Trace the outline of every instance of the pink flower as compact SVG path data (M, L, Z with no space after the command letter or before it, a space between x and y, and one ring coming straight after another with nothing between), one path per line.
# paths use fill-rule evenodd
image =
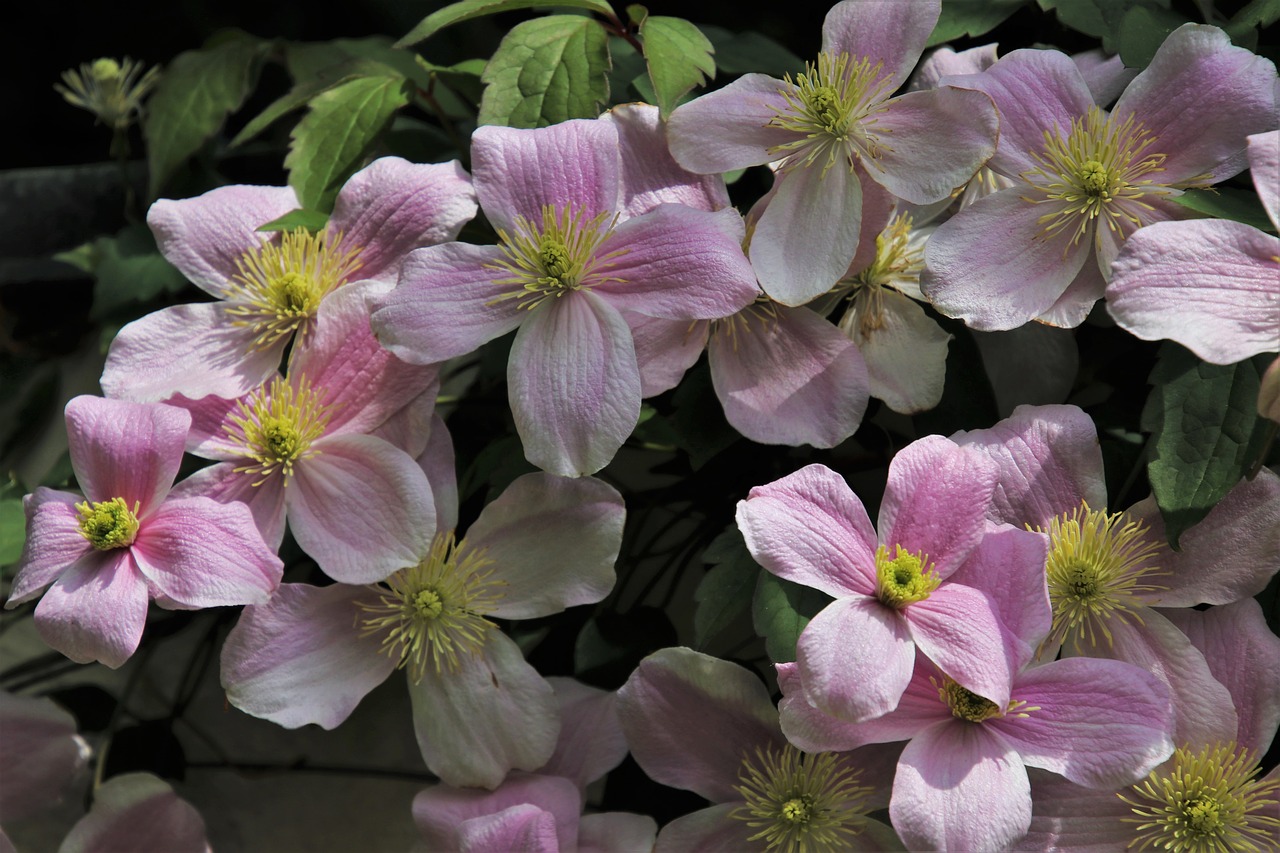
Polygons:
M205 824L198 811L188 802L178 797L170 785L150 773L130 773L110 778L96 790L90 811L74 825L60 847L60 851L87 851L162 850L166 853L210 853Z
M489 126L478 128L472 140L476 188L483 209L503 237L499 247L453 243L417 250L407 261L396 290L374 303L373 328L385 346L404 360L428 365L471 352L485 342L518 328L507 367L511 409L529 461L549 472L570 477L593 473L607 464L638 422L642 389L632 336L620 310L684 321L728 316L756 297L755 279L740 246L744 230L740 217L730 210L712 213L668 203L634 216L627 182L636 170L624 164L616 121L576 120L532 131Z
M6 823L51 808L60 802L84 769L91 752L89 746L78 733L75 719L50 699L16 695L0 689L0 765L6 769L0 776L0 823ZM83 781L87 782L89 773L85 773Z
M751 238L750 259L765 292L785 305L800 305L827 291L846 271L859 245L864 177L904 200L921 204L939 201L969 180L994 151L998 122L991 101L979 92L945 89L911 92L891 98L917 61L940 14L940 0L846 1L833 6L824 20L822 53L794 82L752 73L676 109L669 119L669 137L675 161L695 173L716 173L779 160L776 189Z
M207 498L169 495L181 461L191 417L182 409L156 404L138 404L80 395L67 404L66 415L72 466L84 496L43 488L26 497L27 539L6 609L31 599L49 586L35 611L36 626L46 643L77 662L99 661L115 669L134 653L142 633L149 597L164 607L186 609L265 602L278 586L284 566L263 542L248 508L242 504L221 504Z
M141 401L162 401L178 393L195 400L211 394L230 399L251 391L278 369L285 348L297 332L304 346L320 306L329 295L352 281L375 280L394 284L405 255L414 248L452 240L477 211L472 183L458 163L419 165L396 158L382 158L351 177L341 190L326 228L314 235L304 230L265 235L254 229L300 206L291 187L227 186L190 199L156 201L147 216L163 256L216 301L165 308L124 326L111 345L101 382L106 396Z

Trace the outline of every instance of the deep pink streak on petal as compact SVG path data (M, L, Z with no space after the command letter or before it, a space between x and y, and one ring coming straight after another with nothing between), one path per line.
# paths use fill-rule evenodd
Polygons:
M557 832L566 842L576 836L576 826L581 808L579 792L568 780L549 775L514 772L499 787L491 791L438 784L424 789L414 799L412 808L414 820L430 850L456 850L458 843L458 830L467 821L499 813L514 806L530 805L554 817Z
M476 192L486 216L495 227L513 233L517 216L541 225L543 206L572 211L589 219L601 214L612 215L621 209L621 160L617 129L611 123L592 120L572 120L539 129L516 129L489 125L477 128L472 137L472 165Z
M747 499L738 503L736 518L753 558L767 570L783 578L810 586L836 597L854 594L868 596L875 594L875 572L876 534L862 504L839 474L820 464L812 464L772 483L752 488Z
M232 705L253 716L293 729L312 723L331 730L348 717L362 698L391 674L400 659L379 651L386 632L363 636L358 619L364 612L359 605L377 605L379 596L369 588L337 584L322 588L301 584L282 584L268 603L246 607L224 643L221 655L221 682Z
M136 650L144 627L148 598L147 582L136 567L128 549L116 549L109 552L100 552L95 560L84 560L65 571L46 592L36 608L34 617L37 631L47 644L78 663L98 661L113 669L122 665Z
M26 536L14 579L5 604L6 610L34 597L66 570L83 560L96 561L93 548L81 532L79 515L74 505L82 501L82 496L38 486L35 492L23 498L26 518Z
M918 0L911 2L896 0L875 0L871 2L848 0L832 6L824 21L822 51L834 54L848 53L855 62L865 58L872 65L882 64L881 76L886 94L891 93L903 83L919 58L939 17L941 9L941 0Z
M797 662L805 697L818 710L848 722L860 722L878 717L892 710L898 703L912 676L915 652L910 630L901 615L876 600L863 597L850 597L837 600L828 605L812 619L797 641Z
M508 365L508 384L512 413L528 459L546 471L564 476L580 476L595 473L610 461L634 428L640 411L640 380L630 330L618 312L604 299L586 290L547 300L535 309L514 340Z
M1032 656L1032 650L1025 642L1008 634L991 599L983 593L956 583L946 583L924 600L906 606L901 613L919 650L961 686L1001 706L1006 703L1017 666Z
M155 509L168 493L179 468L191 418L184 410L165 405L132 403L80 395L66 405L66 418L71 462L79 483L89 501L106 501L118 497L124 499L131 511L139 503L137 516L142 520Z
M403 258L413 249L456 239L463 225L475 216L478 208L470 177L457 160L446 163L416 164L397 157L382 157L353 175L339 191L333 211L325 230L326 235L342 235L341 251L359 248L359 279L375 278L394 282Z
M642 215L662 203L678 203L702 211L713 211L731 206L723 178L718 175L699 175L686 171L673 160L667 144L665 123L661 121L658 107L640 103L616 105L600 118L614 124L618 132L622 161L622 176L624 211L628 217Z
M771 149L800 138L795 132L771 126L771 122L789 109L783 93L795 87L763 74L752 73L744 75L723 88L701 96L675 109L667 121L667 134L671 152L679 165L692 172L702 174L717 174L740 168L768 163L781 157Z

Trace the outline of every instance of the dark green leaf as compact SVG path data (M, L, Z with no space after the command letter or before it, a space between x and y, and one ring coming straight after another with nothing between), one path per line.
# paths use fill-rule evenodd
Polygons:
M328 214L319 211L306 209L297 209L260 226L255 230L262 232L290 231L301 229L314 233L323 230L327 223L329 218Z
M595 12L607 18L615 18L612 7L604 0L462 0L431 13L396 43L396 47L407 47L422 41L444 28L466 20L512 10L554 7L584 9Z
M19 560L25 540L25 517L22 498L18 497L7 497L0 500L0 565L7 565Z
M966 36L980 36L992 30L1029 1L1027 0L949 0L943 3L939 20L929 38L927 46L934 46Z
M1250 225L1261 230L1274 232L1275 228L1270 221L1257 194L1252 191L1226 187L1202 190L1190 189L1173 200L1190 209L1213 217L1232 220Z
M715 392L707 362L704 358L686 373L672 399L674 410L669 421L679 437L678 445L689 454L691 467L697 470L740 438L739 433L730 426L724 416L722 407Z
M595 118L608 99L608 75L610 64L607 35L599 23L587 17L563 15L537 19L519 24L508 33L489 62L481 79L486 83L478 120L479 125L496 124L522 128L542 127L574 118Z
M1174 30L1188 22L1184 16L1169 10L1146 5L1138 5L1128 9L1115 32L1117 50L1126 66L1133 68L1145 68L1168 35Z
M795 661L796 640L812 618L831 601L831 597L815 589L784 580L762 570L758 577L753 604L753 620L756 632L765 640L767 652L771 660L777 663Z
M144 125L150 173L150 193L154 198L174 171L220 129L228 116L241 106L252 88L266 43L248 36L223 42L215 47L179 54L165 70L154 92L148 101Z
M664 119L686 93L695 87L704 85L708 78L714 78L716 67L713 57L714 49L711 42L695 25L684 19L662 16L647 16L640 26L639 34L658 105Z
M166 292L176 293L186 286L186 278L160 255L150 230L143 225L128 227L115 236L99 238L91 243L58 255L58 259L72 264L95 276L94 299L90 317L96 321L110 316L122 307L148 301Z
M291 132L291 146L284 163L289 172L289 183L297 194L302 207L322 211L330 210L338 191L347 178L359 168L398 110L408 102L408 81L397 75L355 78L329 89L311 100L308 113Z
M1055 11L1059 21L1066 26L1091 36L1102 37L1110 32L1097 3L1092 0L1037 0L1040 8L1046 11Z
M714 46L717 70L729 74L740 74L752 72L764 73L777 77L803 72L805 63L787 48L767 37L754 31L735 33L719 27L704 25L701 30Z
M1152 433L1152 453L1148 468L1152 490L1165 523L1170 544L1175 547L1182 532L1199 521L1241 479L1261 440L1256 405L1260 383L1258 372L1250 361L1224 366L1203 363L1180 345L1165 343L1149 380L1154 387L1142 412L1142 429Z
M747 549L741 533L735 526L725 531L713 541L704 554L704 560L713 564L701 580L694 594L695 605L694 618L695 646L702 649L728 627L750 611L758 574L760 570Z

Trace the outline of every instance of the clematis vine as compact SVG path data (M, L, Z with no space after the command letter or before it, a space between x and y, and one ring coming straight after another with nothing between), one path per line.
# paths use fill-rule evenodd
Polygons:
M822 52L803 74L782 81L762 74L747 74L725 87L675 109L669 121L670 148L677 162L695 173L718 173L777 161L777 182L772 200L752 232L750 259L765 292L784 305L801 305L827 291L846 272L858 248L865 177L898 197L920 205L940 201L971 178L995 150L998 121L991 103L982 93L949 89L918 91L892 97L914 67L940 14L940 1L876 2L843 1L832 7L824 20ZM938 147L931 140L946 137L949 145Z

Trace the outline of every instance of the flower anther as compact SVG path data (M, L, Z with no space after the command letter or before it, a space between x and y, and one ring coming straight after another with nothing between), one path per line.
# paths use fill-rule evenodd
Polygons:
M96 550L104 551L131 546L135 539L139 528L138 514L141 505L136 501L131 510L123 498L116 497L106 501L98 502L83 501L75 505L79 518L80 532Z
M612 261L624 253L625 249L597 256L597 250L612 232L617 220L617 214L603 213L589 219L581 212L547 206L542 207L542 223L535 223L523 217L517 217L513 233L499 229L500 245L505 258L487 266L491 269L508 272L510 276L493 281L498 285L519 287L492 300L490 304L509 299L520 299L519 308L532 310L548 298L557 298L570 292L621 279L607 274Z
M890 559L886 546L880 544L875 555L877 584L876 595L879 601L887 606L897 609L928 598L941 582L925 554L908 552L899 545L895 545L895 556Z
M909 214L897 214L876 238L876 256L872 263L861 271L840 281L834 289L853 288L850 306L840 321L840 327L852 340L855 330L863 341L873 332L884 327L884 313L881 289L887 286L895 289L918 286L919 277L924 266L923 240L913 240L911 236L913 221Z
M334 407L323 402L324 392L313 388L304 375L295 385L277 375L271 383L238 403L238 413L231 414L225 432L253 463L236 467L236 473L249 473L259 478L253 485L258 486L278 472L283 475L286 487L292 477L294 464L299 460L317 454L311 444L324 433Z
M62 80L65 85L55 85L55 89L71 104L94 113L100 121L118 130L126 129L142 110L142 102L159 80L159 69L154 67L143 72L144 64L126 57L120 61L109 58L100 58L91 63L62 72Z

